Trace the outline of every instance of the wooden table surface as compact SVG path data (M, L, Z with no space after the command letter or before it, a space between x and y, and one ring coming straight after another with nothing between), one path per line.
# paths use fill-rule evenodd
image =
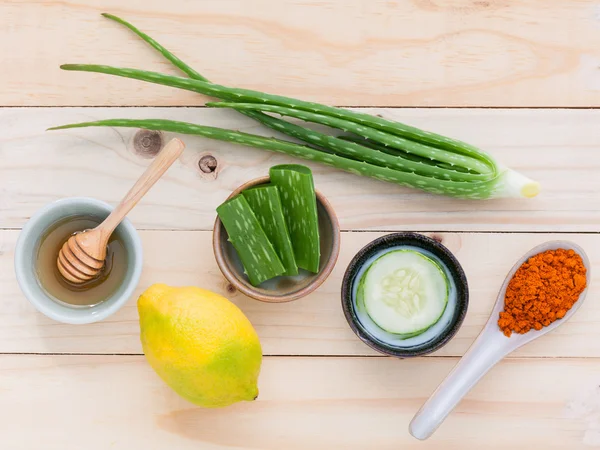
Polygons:
M600 4L591 0L254 0L34 1L0 0L0 349L0 449L257 449L576 449L600 446L600 282L595 270L587 301L568 324L506 358L477 385L431 439L420 443L407 434L409 420L470 345L486 321L503 278L516 259L534 245L560 236L583 245L596 267L600 262ZM105 10L129 19L214 81L356 108L469 141L487 150L508 165L543 183L543 194L532 200L467 201L438 197L313 165L316 183L337 210L343 231L341 256L331 278L311 296L289 304L263 304L231 290L212 259L211 232L216 206L237 186L292 158L263 151L186 136L187 151L130 215L143 240L146 261L137 293L121 311L102 323L80 326L58 324L37 313L17 288L13 267L14 246L21 227L40 206L66 196L91 196L115 204L150 162L133 147L134 129L90 129L48 133L46 127L76 121L114 117L172 118L260 133L265 130L231 112L202 109L206 98L192 93L108 76L59 71L60 62L89 62L177 72L132 34L98 15ZM471 287L471 303L463 327L449 344L431 356L406 361L380 356L361 343L347 326L340 305L340 282L349 259L367 242L392 230L411 230L435 235L454 252L466 270ZM226 295L246 313L259 333L265 354L258 401L216 410L200 409L177 397L151 370L140 350L136 296L154 282L205 287ZM218 159L215 173L203 173L197 163L208 153Z

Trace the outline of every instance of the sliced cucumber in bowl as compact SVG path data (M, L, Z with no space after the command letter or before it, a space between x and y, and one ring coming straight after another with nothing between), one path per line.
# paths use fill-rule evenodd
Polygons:
M368 315L378 327L390 333L408 338L422 333L437 323L446 309L450 288L450 283L444 271L437 262L418 251L407 249L389 251L376 259L369 267L360 280L357 292L357 302L363 304Z
M350 262L344 275L341 292L342 306L346 320L357 337L371 348L385 355L407 358L429 354L441 348L454 337L466 316L469 294L466 276L459 262L449 249L436 239L418 233L400 232L381 236L361 248ZM403 283L413 292L418 292L419 298L397 295ZM384 296L371 295L371 288L377 294L384 291L383 287L395 294ZM408 264L410 270L400 270ZM427 282L418 285L416 279ZM395 317L394 324L387 323ZM420 258L413 261L407 258ZM379 297L381 304L376 303ZM367 274L373 267L373 272ZM433 295L439 291L439 296Z

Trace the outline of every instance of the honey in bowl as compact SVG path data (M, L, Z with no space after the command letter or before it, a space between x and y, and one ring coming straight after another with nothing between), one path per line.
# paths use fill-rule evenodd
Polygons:
M103 220L92 216L71 216L58 221L49 228L42 237L37 252L35 270L38 282L43 290L59 303L75 307L90 307L98 304L110 298L117 290L124 280L127 269L127 252L119 232L114 232L109 239L105 264L96 278L81 284L74 284L64 279L57 268L57 258L60 250L65 242L75 233L94 228Z

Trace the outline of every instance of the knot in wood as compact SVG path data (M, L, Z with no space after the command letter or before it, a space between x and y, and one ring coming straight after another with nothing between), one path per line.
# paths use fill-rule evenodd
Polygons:
M214 156L210 155L206 155L201 157L198 163L200 170L204 173L214 173L217 168L218 163L216 158Z
M164 144L163 134L159 131L140 129L135 135L133 139L133 149L135 153L145 158L154 158L160 151Z

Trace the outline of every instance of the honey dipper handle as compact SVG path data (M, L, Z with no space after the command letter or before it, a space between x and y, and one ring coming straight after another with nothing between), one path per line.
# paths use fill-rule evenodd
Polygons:
M417 439L424 440L431 436L463 398L492 367L510 351L506 344L508 340L501 332L488 333L484 330L464 356L460 360L446 378L438 387L413 418L409 426L409 433Z
M150 165L119 204L97 229L102 229L104 236L109 236L123 219L139 201L161 177L167 170L181 155L186 145L180 139L174 138L161 150Z

